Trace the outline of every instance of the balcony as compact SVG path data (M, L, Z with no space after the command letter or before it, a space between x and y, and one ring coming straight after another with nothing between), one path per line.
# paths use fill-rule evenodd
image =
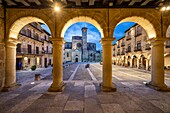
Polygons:
M126 39L127 40L131 40L131 35L128 35Z
M142 51L141 47L135 47L134 50L135 52L140 51Z
M125 46L125 43L123 41L121 44L121 47Z
M145 50L150 50L151 48L150 49L151 44L146 44Z
M44 42L42 40L34 38L35 37L29 36L20 32L19 34L28 38L30 38L37 41L42 42Z
M170 48L170 45L167 45L164 47L169 48Z
M141 33L143 32L137 32L135 35L135 37L137 37L143 34Z
M131 48L127 48L129 49L126 49L126 53L127 53L131 52Z
M39 55L48 54L52 54L52 51L45 51L41 50L43 51L38 51L33 49L30 51L28 51L28 48L22 48L19 50L18 48L17 55Z
M121 55L125 55L125 52L123 51L122 50Z

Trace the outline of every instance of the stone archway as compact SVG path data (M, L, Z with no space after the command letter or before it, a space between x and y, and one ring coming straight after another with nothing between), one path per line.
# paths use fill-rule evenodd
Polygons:
M151 25L151 22L150 22L146 19L142 17L134 16L130 17L127 17L120 21L117 25L124 22L134 22L138 24L144 28L150 40L150 38L156 38L156 32L154 27L152 23Z
M16 63L16 46L19 42L20 43L17 38L18 38L18 35L21 29L26 25L33 22L40 22L46 24L42 19L36 17L30 16L25 16L27 17L22 17L17 19L12 20L13 22L10 27L8 24L8 29L7 33L10 33L6 36L8 36L6 40L6 59L5 76L5 81L4 90L8 90L8 88L9 88L16 85L16 65L15 67ZM12 16L11 18L13 18Z
M67 29L72 25L78 22L85 22L89 23L93 25L98 29L101 34L101 37L104 38L104 35L103 30L100 25L97 21L89 17L85 16L81 16L73 18L68 21L67 22L64 26L61 32L61 37L64 37L64 35Z
M162 26L157 18L158 21L153 20L149 19L152 17L156 19L153 15L147 16L147 13L144 13L144 12L140 14L136 13L136 16L135 13L132 11L130 11L131 13L126 14L123 16L117 19L118 20L118 24L122 22L134 22L138 24L144 28L152 45L152 58L151 62L152 66L151 71L151 81L148 83L146 85L157 90L169 90L166 85L164 81L164 55L163 57L164 51L164 44L165 38L162 36L164 36L162 32L160 32ZM132 15L127 15L130 14ZM160 16L159 14L158 16ZM144 15L141 15L142 14Z
M112 51L112 41L115 39L112 37L106 37L109 35L105 32L104 31L102 27L106 24L105 23L102 18L99 18L95 19L95 15L94 14L92 19L91 16L93 15L88 15L86 16L76 16L73 18L68 19L66 23L62 24L62 27L60 27L59 26L58 31L62 31L61 32L59 37L61 41L58 41L59 44L60 42L60 46L61 46L64 35L64 34L69 27L73 24L79 22L87 22L93 25L98 29L101 34L102 39L101 40L103 51L103 69L103 81L101 87L103 91L114 91L116 90L113 84L112 83ZM61 91L63 88L63 84L61 79L58 81L54 82L58 84L55 85L59 87L54 88L53 86L55 84L53 83L49 90L50 91ZM61 72L60 76L59 74L57 75L61 77L59 78L62 78L63 74ZM62 50L61 50L56 51L56 52L61 51L62 54ZM99 24L98 20L99 21L100 19L100 24ZM105 28L107 26L103 27ZM61 58L57 59L60 60L60 59ZM53 71L54 73L56 72L54 71ZM55 49L54 52L55 53ZM60 67L59 65L58 67ZM104 25L103 24L104 22Z

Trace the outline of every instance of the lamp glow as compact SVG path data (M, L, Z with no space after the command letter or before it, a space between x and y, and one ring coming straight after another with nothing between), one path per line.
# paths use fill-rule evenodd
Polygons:
M170 10L170 6L169 5L166 9L166 10Z
M61 9L57 6L55 6L54 9L55 11L59 11Z
M161 10L161 11L165 11L166 9L166 7L162 7Z

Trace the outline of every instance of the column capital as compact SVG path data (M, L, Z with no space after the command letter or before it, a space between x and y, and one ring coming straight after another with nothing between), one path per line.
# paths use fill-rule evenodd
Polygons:
M53 44L63 45L65 42L64 38L60 37L62 38L51 38L48 40L52 41Z
M12 47L16 48L16 46L19 42L20 43L22 42L15 38L9 38L6 43L6 47Z
M108 44L106 45L111 44L112 44L112 42L116 39L114 37L111 37L107 38L103 38L99 41L103 44L102 45Z
M164 42L170 38L152 38L147 40L149 43L150 41L153 46L160 45L164 45Z

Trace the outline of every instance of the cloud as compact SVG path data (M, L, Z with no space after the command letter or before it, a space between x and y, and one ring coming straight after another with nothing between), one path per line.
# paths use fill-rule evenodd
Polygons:
M99 42L101 38L100 31L99 33L98 29L91 24L84 22L79 22L75 24L74 24L67 29L65 35L64 34L64 39L69 42L73 41L72 40L72 36L82 36L82 30L81 32L82 27L86 27L88 28L87 31L87 42L91 42L96 43L96 46L97 50L101 50L101 44Z
M72 36L82 36L82 30L81 32L82 27L86 27L88 28L87 35L87 41L90 42L96 43L97 50L101 50L101 45L99 41L101 40L101 35L97 28L91 24L86 22L79 22L77 23L76 23L69 27L66 32L64 36L64 39L69 42L73 41L72 40ZM115 30L113 32L113 37L117 38L116 39L114 42L115 44L116 40L117 40L123 37L124 35L125 37L125 31L135 24L136 23L130 22L125 22L123 23L122 23L116 26Z

